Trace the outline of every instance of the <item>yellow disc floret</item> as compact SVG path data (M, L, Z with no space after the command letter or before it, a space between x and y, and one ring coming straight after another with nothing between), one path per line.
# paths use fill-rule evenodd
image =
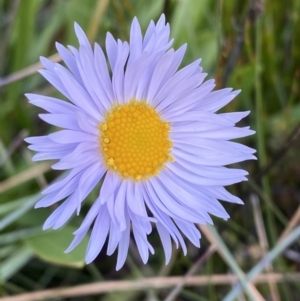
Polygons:
M117 172L124 178L130 178L136 181L142 180L157 175L168 161L174 161L170 155L172 144L169 138L170 127L169 123L163 121L155 110L150 105L143 101L132 100L129 103L121 105L115 105L107 114L103 123L99 125L100 133L101 151L103 155L105 163L109 170Z

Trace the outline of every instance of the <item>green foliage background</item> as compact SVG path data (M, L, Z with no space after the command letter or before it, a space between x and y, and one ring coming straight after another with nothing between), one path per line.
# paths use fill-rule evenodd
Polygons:
M55 232L42 232L42 223L53 209L32 210L41 189L61 174L50 170L48 163L34 164L23 140L27 136L43 135L56 130L38 119L39 109L28 104L23 94L28 92L61 97L36 71L39 56L47 57L55 54L55 40L65 45L78 45L73 28L75 20L85 30L91 42L96 41L104 47L106 31L110 31L117 38L128 40L131 20L136 15L144 31L150 20L157 20L163 11L170 25L175 49L187 42L188 48L183 65L202 57L202 65L209 78L216 78L217 88L229 86L243 91L224 111L251 110L251 114L241 125L249 125L258 132L255 136L242 140L248 145L257 149L258 161L243 163L242 167L250 171L249 182L231 187L232 192L240 196L245 202L244 206L224 204L231 216L228 223L214 218L216 228L221 235L216 237L219 247L224 241L245 274L265 255L255 218L261 215L269 249L280 247L279 236L286 229L300 204L300 167L299 158L300 136L300 29L300 1L240 0L88 0L0 0L0 267L0 297L53 287L70 286L97 281L139 278L162 275L184 275L210 246L208 240L203 236L201 250L189 245L188 257L175 250L171 264L165 268L163 251L156 233L152 233L150 239L157 251L146 266L142 264L133 245L131 245L128 259L124 268L120 272L115 271L116 256L107 257L103 251L96 261L88 266L84 266L84 256L87 240L75 251L69 254L63 253L72 238L72 234L83 219L84 214L74 217L67 227ZM231 289L231 285L215 286L207 282L207 286L181 289L176 300L221 300ZM96 297L86 296L79 300L164 300L170 289L156 291L148 289L142 292L110 293ZM300 253L299 242L296 237L290 247L274 261L274 272L283 273L299 271ZM214 252L196 273L200 275L236 273L231 264ZM299 300L300 292L299 283L290 283L286 281L278 285L277 300ZM257 287L265 298L275 298L266 282ZM87 211L97 194L88 196L83 212ZM253 198L257 198L260 204L258 212L254 210Z

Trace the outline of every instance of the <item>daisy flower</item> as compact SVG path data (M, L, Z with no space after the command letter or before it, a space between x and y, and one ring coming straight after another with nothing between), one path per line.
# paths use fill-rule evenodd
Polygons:
M105 43L106 55L96 42L93 48L79 25L75 24L75 31L80 44L79 49L69 46L69 50L57 42L56 47L66 67L41 57L44 69L39 72L70 102L47 96L27 94L28 101L50 113L38 115L43 121L63 129L45 136L26 138L30 149L38 152L32 160L59 160L51 167L56 170L68 170L68 174L42 191L44 196L34 207L46 207L61 202L45 222L44 229L62 227L74 213L80 214L82 203L98 183L102 182L98 197L94 201L66 252L72 251L92 229L86 253L86 262L90 263L96 258L108 237L107 255L111 255L118 248L117 269L122 268L127 256L131 230L143 262L147 262L149 256L154 250L147 238L155 225L161 240L167 263L172 253L172 240L186 255L187 250L183 234L196 246L200 246L200 233L195 224L213 223L210 214L225 219L229 218L219 200L242 204L241 200L223 187L246 180L247 172L241 169L227 168L223 166L253 158L254 149L228 140L247 136L255 133L247 127L234 126L250 112L240 112L216 114L218 110L230 102L239 92L229 88L213 91L214 80L203 81L207 74L203 73L198 60L183 68L179 68L186 50L186 44L174 51L170 37L170 27L163 14L156 24L151 21L143 37L137 18L132 21L129 43L114 39L108 32Z

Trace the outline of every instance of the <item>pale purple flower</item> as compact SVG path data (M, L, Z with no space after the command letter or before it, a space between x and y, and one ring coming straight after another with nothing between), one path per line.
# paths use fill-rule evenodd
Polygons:
M30 149L38 152L32 160L59 160L51 167L56 170L70 170L65 178L52 184L43 191L44 197L36 204L36 208L49 206L62 201L45 222L44 229L57 229L64 225L75 212L80 213L82 203L99 182L103 180L99 195L90 208L67 251L74 249L92 228L85 262L90 263L96 258L108 237L107 255L111 255L118 247L117 270L122 267L127 256L131 229L143 262L147 262L149 254L155 251L146 239L155 224L162 242L167 263L170 259L173 242L187 252L182 233L196 246L200 246L200 233L195 224L213 223L210 214L225 219L230 218L218 200L242 204L241 200L223 187L246 180L247 171L223 167L225 165L255 158L253 149L228 140L247 136L255 133L247 127L234 126L250 112L240 112L216 114L218 110L228 104L239 92L228 88L211 92L215 86L214 80L203 81L207 75L201 71L200 59L179 70L186 48L185 44L176 51L171 47L170 28L162 14L156 25L152 20L143 37L137 18L133 20L130 35L130 42L116 41L109 32L106 38L106 56L97 42L92 48L82 29L75 23L75 30L80 44L79 49L72 47L68 49L57 43L57 49L67 68L41 57L45 69L39 72L71 102L50 97L33 94L26 95L31 103L50 112L39 115L45 122L64 129L46 136L26 138Z

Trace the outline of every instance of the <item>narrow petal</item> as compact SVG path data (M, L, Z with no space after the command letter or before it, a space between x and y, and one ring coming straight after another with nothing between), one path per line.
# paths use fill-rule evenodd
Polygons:
M118 47L117 43L111 34L111 33L108 32L106 36L106 51L109 61L111 68L111 70L114 70L116 61L117 60L118 52Z
M28 147L30 150L42 152L47 152L51 153L52 152L65 151L72 152L73 150L76 146L76 144L71 144L65 145L56 143L52 141L51 142L44 144L37 144L29 145Z
M110 225L110 221L109 216L107 210L105 206L102 206L100 212L97 217L94 225L93 228L87 249L86 258L86 263L89 264L95 259L102 249L107 237Z
M194 137L196 138L194 139L201 138L216 139L227 140L240 138L252 135L256 132L254 131L249 129L249 127L244 127L240 128L234 127L230 127L232 128L226 128L214 130L200 132L195 136L195 133L182 133L178 132L174 133L171 133L171 140L174 136L175 139L182 137L179 139L184 139L187 137Z
M84 112L78 112L77 115L77 120L79 127L79 129L87 133L97 136L99 135L99 130L98 125L91 120Z
M234 126L234 122L231 121L226 118L224 118L222 114L219 115L208 112L196 111L190 111L192 112L187 112L183 115L178 115L171 118L168 120L171 122L176 126L177 123L181 122L194 122L196 121L200 123L204 122L205 123L217 123L223 126Z
M80 82L80 75L76 62L76 60L73 54L62 45L60 43L56 42L55 44L58 52L62 58L62 59L71 72L74 74L78 81L79 80Z
M197 109L205 111L214 112L218 111L220 109L226 105L230 102L239 94L241 90L234 91L229 93L230 89L223 89L216 91L212 92L205 98L205 102L201 102L197 105Z
M221 218L226 219L229 217L222 205L218 202L214 196L210 196L208 197L203 189L203 186L190 184L188 180L172 176L172 172L166 171L160 175L161 180L171 191L176 192L177 200L184 205L188 206L193 209L199 211L203 216L207 223L213 224L213 223L210 217L207 213L212 214Z
M117 271L124 265L127 255L129 246L130 234L130 223L129 218L126 214L126 227L122 234L118 247L118 253L116 269Z
M39 117L46 122L55 126L60 127L66 129L76 130L80 130L78 123L76 118L67 114L39 114Z
M108 70L108 66L107 65L105 56L101 48L98 44L95 44L94 60L95 70L99 80L101 87L101 88L105 93L108 99L111 103L115 100L115 96L112 89L112 85Z
M126 71L124 81L124 100L127 101L133 98L139 100L143 98L146 93L149 83L149 77L153 71L154 68L158 60L162 53L157 53L150 55L147 53L143 53L139 59L126 68Z
M58 229L64 225L71 217L75 212L76 210L77 205L76 194L73 194L67 198L64 202L68 204L67 205L61 213L60 215L55 222L55 224L51 227L55 230L56 229Z
M223 153L216 151L212 152L212 153L208 150L182 143L176 143L172 151L172 155L175 159L179 158L189 162L193 164L197 164L207 166L221 166L235 163L240 162L247 160L255 159L256 157L250 154L243 154L235 151L227 155L225 151Z
M240 112L224 113L218 115L224 117L234 123L236 123L250 114L250 111L243 111L245 112Z
M61 80L54 72L55 71L43 70L39 70L39 73L53 86L62 94L67 98L71 100L71 97L68 92Z
M178 90L177 89L178 85L185 79L189 78L195 71L198 66L199 66L200 60L198 60L180 70L171 78L167 81L157 94L153 101L153 105L156 106L172 92L174 92L174 89ZM177 95L177 90L176 93Z
M172 125L171 132L175 132L180 133L178 132L185 133L203 132L210 131L219 129L223 129L224 127L225 126L221 123L205 122L200 121L200 122L180 123L175 123Z
M158 231L163 247L165 255L165 264L167 265L169 262L171 258L172 250L171 238L169 233L165 227L159 222L156 225Z
M224 187L219 186L217 187L204 187L203 190L206 194L221 200L224 201L240 204L244 204L242 200L236 196L233 195L227 191Z
M82 166L86 164L90 164L95 163L99 161L101 161L101 159L98 152L96 151L87 151L79 156L77 161L67 161L62 159L59 162L52 165L52 169L54 169L59 170L70 169Z
M79 181L81 177L83 172L81 172L77 174L59 190L57 191L51 192L44 197L39 201L36 203L35 208L47 207L52 205L61 200L67 197L71 194L77 189Z
M53 183L42 191L42 193L43 195L48 194L57 190L59 190L65 186L70 181L80 172L86 168L87 168L88 165L82 165L82 166L72 169L63 179L59 179L59 180Z
M139 221L142 226L145 230L148 235L152 231L152 227L150 222L156 222L156 219L149 217L148 218L148 213L147 213L144 201L141 194L139 184L137 183L132 183L130 180L128 184L127 191L126 202L128 206L129 212L131 212L139 218Z
M212 221L210 217L205 210L199 206L199 201L191 194L184 190L178 185L169 178L161 176L161 177L155 180L155 186L157 193L159 197L166 206L166 207L170 208L169 199L173 198L173 205L172 212L174 212L174 219L179 218L185 220L203 224L212 223ZM182 211L182 214L176 214L177 209ZM162 181L162 177L164 180Z
M46 230L53 227L53 226L56 222L61 214L65 209L68 205L68 202L63 202L58 208L54 210L52 214L48 217L43 226L43 230Z
M188 170L181 165L176 163L170 164L168 165L169 170L173 172L175 176L177 176L183 179L188 178L191 183L198 185L202 185L213 186L222 185L224 186L229 185L243 181L248 180L243 176L239 176L226 179L210 178L201 176L195 173Z
M200 246L200 240L201 236L199 231L195 226L193 223L188 222L184 221L181 219L176 219L174 220L178 227L185 235L195 246L199 248Z
M62 151L58 151L46 152L41 152L36 154L32 157L32 161L37 162L35 161L50 160L60 159L69 153L69 150L60 150Z
M187 44L183 44L177 51L175 51L173 58L172 63L165 76L166 82L170 80L178 69L182 61L184 55L187 48Z
M209 80L202 84L200 82L198 87L192 90L187 93L183 94L175 101L171 102L169 106L165 106L164 110L160 112L161 116L166 120L170 120L173 116L183 115L187 112L192 111L190 110L195 110L200 111L196 107L199 102L206 98L207 95L212 91L215 86L215 80ZM206 73L201 75L202 81L206 77Z
M172 63L174 55L174 53L166 53L160 60L157 64L157 65L153 73L149 86L148 94L146 99L151 103L164 81L164 79Z
M148 191L152 199L160 210L172 217L177 218L182 218L196 223L199 222L203 222L204 224L204 219L200 215L189 208L180 205L176 200L173 195L169 194L167 190L157 180L151 179L147 185ZM154 189L155 186L155 191Z
M94 120L98 120L101 118L101 114L88 94L83 87L79 84L71 73L61 66L59 64L55 69L66 90L68 91L69 99L77 106L83 110L92 117L96 119Z
M80 45L84 45L86 47L91 51L92 51L89 40L88 39L81 27L75 22L74 26L77 37L80 44Z
M119 177L113 173L108 172L106 175L106 177L111 177L111 180L106 182L107 185L109 182L113 183L113 186L107 187L107 189L111 190L111 187L114 187L113 193L111 194L106 194L108 195L108 199L106 201L107 208L110 215L112 221L116 227L120 228L120 225L118 220L116 216L115 205L116 195L120 187L121 183L121 181ZM103 185L102 188L103 189L104 189Z
M156 27L155 28L155 23L151 20L145 34L143 42L143 49L145 49L149 42L151 38L155 31Z
M56 132L49 135L49 137L51 140L55 142L64 144L73 143L92 142L96 142L97 140L96 136L86 133L80 131L68 130L62 130L57 132Z
M97 109L102 116L104 115L106 111L110 106L110 101L108 100L106 95L102 88L101 84L94 68L93 55L91 55L86 47L80 46L77 58L76 57L78 69L80 73L81 78L83 82L83 86L88 93L87 97L89 97L90 101Z
M95 162L95 163L91 165L91 167L85 170L80 180L76 191L77 193L77 213L78 215L81 207L81 204L83 201L101 180L106 170L106 168L100 163L102 162Z
M113 222L111 222L110 225L109 238L107 250L107 255L112 255L115 251L117 247L119 242L120 242L122 236L122 232L120 232L118 226L117 228Z
M102 184L100 193L99 197L102 204L106 203L109 200L114 197L114 190L110 188L113 187L114 187L114 178L112 174L108 172L106 175Z
M182 99L185 95L190 93L190 91L194 91L197 87L199 87L206 76L206 74L195 74L188 78L185 82L181 84L175 89L162 101L159 104L156 108L158 112L167 111L167 112L171 109L168 107L176 107L178 100L181 104L184 100Z
M154 249L153 248L149 243L147 239L147 235L145 230L141 225L138 218L136 216L129 214L131 219L132 223L133 234L135 239L138 250L142 259L143 263L147 263L149 256L149 249L152 254L154 253Z
M128 57L129 51L129 47L128 43L124 42L118 41L118 53L117 57L113 71L112 80L112 85L114 93L117 99L116 99L119 103L123 103L124 101L124 79L125 65Z
M141 55L142 49L142 45L143 39L141 30L140 25L136 17L135 17L132 22L130 33L130 56L128 62L128 66L136 60Z
M73 240L69 246L65 251L65 253L69 253L70 252L78 246L87 234L88 230L87 228L86 230L82 232L77 235L76 234Z
M125 209L126 197L126 193L128 185L127 181L126 180L122 180L121 183L117 193L116 196L114 208L116 219L118 222L120 226L120 231L124 231L126 227Z
M55 113L60 114L67 114L70 116L74 116L79 109L75 106L65 101L56 98L45 96L34 94L30 94L28 93L24 95L29 99L30 103L36 106L40 107L49 112L55 114Z
M86 233L86 232L91 226L94 221L94 220L99 213L102 206L102 205L99 198L99 196L96 200L92 205L84 219L80 226L74 233L75 235L79 235L81 233ZM105 212L108 209L104 209Z

